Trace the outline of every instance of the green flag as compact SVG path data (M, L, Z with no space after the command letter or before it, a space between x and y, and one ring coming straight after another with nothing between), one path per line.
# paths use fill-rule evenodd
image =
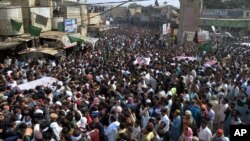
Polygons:
M58 22L57 26L58 24L58 31L60 31L64 32L64 23L62 22Z
M11 24L12 30L19 32L22 26L22 23L17 21L13 19L11 19Z
M106 47L106 61L108 61L110 57L110 51L109 47Z
M198 45L198 49L201 51L203 51L210 52L212 49L212 43L210 42L205 43L200 45Z
M71 43L78 42L82 43L84 40L76 37L70 36L68 36L69 39Z
M36 37L40 36L40 34L42 30L42 28L37 27L30 25L28 29L30 34L33 36L38 36Z

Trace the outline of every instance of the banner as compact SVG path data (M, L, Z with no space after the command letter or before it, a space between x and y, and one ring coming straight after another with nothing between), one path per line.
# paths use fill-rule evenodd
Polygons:
M188 56L177 56L172 59L174 60L180 61L184 60L185 62L185 60L189 61L193 61L197 60L197 58Z
M167 24L163 24L163 35L166 35L167 33Z
M63 44L63 47L64 49L76 46L78 44L76 42L72 43L71 42L69 39L70 38L66 35L61 37L63 38L61 39Z
M140 65L149 65L149 64L151 60L150 58L140 57L136 58L136 60L132 63L135 65L139 64Z
M22 23L17 21L13 19L11 19L11 24L12 30L19 32L22 26Z
M40 36L40 34L42 30L42 28L40 28L30 25L28 29L29 33L33 36L38 36L36 37Z
M22 84L18 85L17 87L18 87L22 90L24 90L35 89L37 85L38 86L51 86L52 84L57 82L58 80L56 78L50 77L43 77L43 78L32 81Z
M169 34L171 30L170 23L166 24L163 24L163 29L162 27L163 31L163 35Z
M206 67L210 67L216 64L218 62L214 60L210 60L208 61L203 65Z

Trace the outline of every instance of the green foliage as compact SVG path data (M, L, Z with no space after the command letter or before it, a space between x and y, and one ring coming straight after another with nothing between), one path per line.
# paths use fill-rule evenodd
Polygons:
M132 8L143 7L143 6L136 3L131 3L128 7L128 8Z
M208 52L212 51L212 42L211 41L201 44L197 45L199 51L204 51Z

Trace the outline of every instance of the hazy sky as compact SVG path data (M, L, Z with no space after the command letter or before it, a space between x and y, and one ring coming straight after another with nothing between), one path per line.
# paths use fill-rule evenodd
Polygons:
M169 4L167 5L175 5L173 6L179 7L179 0L158 0L159 4L162 5L163 5L165 1ZM125 0L87 0L87 3L91 3L89 4L93 3L108 2L112 2L127 1ZM147 1L140 2L136 2L136 3L147 6L149 5L153 5L155 4L155 0L145 0ZM118 5L119 3L115 4L113 5ZM80 1L84 1L86 0L82 0ZM130 3L126 4L126 7L128 4Z

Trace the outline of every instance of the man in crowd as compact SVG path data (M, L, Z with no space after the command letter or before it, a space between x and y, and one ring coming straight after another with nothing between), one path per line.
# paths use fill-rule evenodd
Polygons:
M240 100L242 108L240 113L248 114L250 102L248 97L250 72L250 60L248 56L250 50L243 48L231 48L223 39L212 52L201 53L193 43L186 43L182 47L168 44L165 39L160 42L156 38L158 33L157 29L124 25L120 28L108 30L102 34L93 51L89 50L67 53L66 58L58 59L41 58L30 60L22 60L15 57L9 57L0 63L0 139L10 138L42 140L55 140L78 141L90 138L94 141L119 140L140 140L144 141L159 140L169 140L172 136L174 141L178 141L180 136L184 139L196 139L196 135L202 140L206 141L220 138L223 132L217 130L216 137L211 137L217 127L223 128L225 120L230 120L230 114L225 113L229 104L234 100ZM36 85L32 88L27 89L18 87L26 82L32 83L36 80L46 76L55 78L57 82L50 84ZM249 82L246 86L246 93L238 97L238 87L244 82ZM229 56L236 59L222 64L221 58ZM247 118L242 119L239 113L232 114L243 123L248 123ZM172 59L177 56L189 56L193 59ZM214 60L216 64L205 65L209 60ZM141 129L139 133L134 129ZM143 61L137 61L143 57ZM214 105L214 103L220 105L220 107ZM229 82L236 82L230 85ZM175 130L179 130L171 135ZM215 117L219 117L218 121Z

